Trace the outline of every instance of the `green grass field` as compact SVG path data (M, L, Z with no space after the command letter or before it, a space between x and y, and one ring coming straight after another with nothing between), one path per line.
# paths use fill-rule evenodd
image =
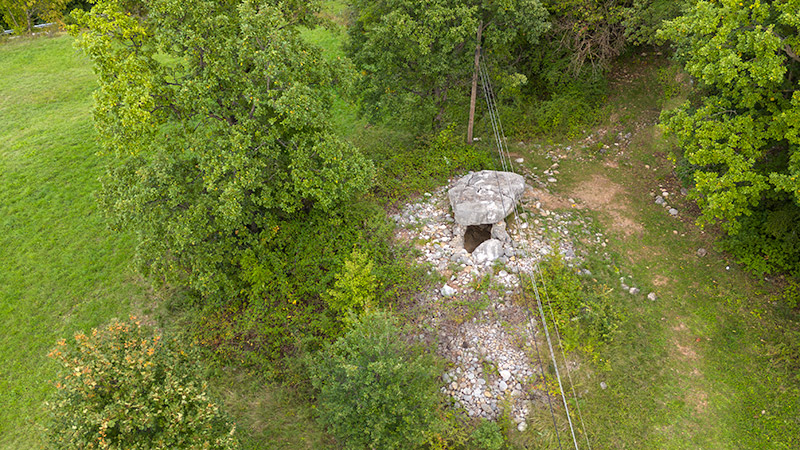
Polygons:
M0 448L36 448L40 441L40 424L43 418L42 402L51 390L48 380L53 379L56 367L45 355L57 339L97 325L113 317L124 317L143 308L147 301L144 286L129 267L134 245L130 236L112 233L107 230L93 197L103 168L97 153L90 110L95 83L89 62L72 49L72 39L63 36L58 38L20 39L0 43L0 195L0 329L0 358L4 362L0 376Z

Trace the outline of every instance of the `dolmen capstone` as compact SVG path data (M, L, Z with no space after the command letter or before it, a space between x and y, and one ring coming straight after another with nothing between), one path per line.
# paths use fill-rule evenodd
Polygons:
M515 173L485 170L467 175L457 181L448 193L458 231L455 235L463 237L465 249L460 252L471 252L473 261L478 264L490 263L496 259L514 254L511 239L506 230L505 218L512 212L525 190L525 181L523 177ZM479 242L473 241L476 234L486 236ZM455 255L457 261L459 256Z
M454 219L458 224L463 226L493 224L503 220L510 214L524 192L525 188L525 179L516 173L485 170L466 175L457 181L453 187L448 191L449 200L454 213Z

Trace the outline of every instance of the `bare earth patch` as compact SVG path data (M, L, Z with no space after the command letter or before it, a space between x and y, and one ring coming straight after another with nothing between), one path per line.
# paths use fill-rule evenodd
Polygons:
M687 374L688 376L685 380L687 384L684 396L686 403L691 406L695 414L702 414L707 411L708 401L708 395L701 386L704 380L704 375L697 367L693 367ZM698 361L699 356L696 350L692 348L692 344L683 345L679 342L686 342L686 340L689 329L683 322L678 322L678 324L670 327L674 334L671 340L673 346L673 358L677 360L690 361Z
M668 284L669 280L668 278L662 275L657 275L653 278L652 282L654 286L659 287L660 287L664 286Z
M554 195L544 190L536 188L529 188L524 192L523 197L524 201L534 203L538 200L541 204L542 208L550 210L557 210L570 208L572 206L568 201L568 200L556 195Z
M572 196L579 198L591 209L607 213L612 219L611 227L627 236L643 234L643 226L632 219L633 214L628 207L623 197L624 188L602 175L596 174L589 179L583 182L572 192Z

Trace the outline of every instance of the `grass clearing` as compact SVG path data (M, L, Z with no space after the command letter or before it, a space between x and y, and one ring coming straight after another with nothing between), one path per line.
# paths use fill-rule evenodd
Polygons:
M56 367L45 355L58 339L91 328L113 317L122 317L141 310L147 303L146 289L128 265L134 249L132 236L108 232L93 197L103 167L97 153L90 109L94 78L87 60L72 50L72 38L61 37L11 40L0 46L0 67L4 68L0 82L0 185L0 326L4 330L0 343L0 359L6 362L0 376L0 448L33 448L40 445L43 401L52 390L47 380L52 380Z
M714 230L702 231L695 226L696 208L680 194L680 187L667 156L670 147L654 125L660 111L652 106L674 102L662 96L665 89L653 89L670 69L664 61L626 62L634 74L615 85L602 116L609 117L590 132L604 131L605 137L632 132L630 143L615 147L613 138L602 140L614 150L601 155L589 149L571 152L562 162L557 194L574 197L596 217L609 238L608 247L598 252L588 265L599 281L618 290L623 275L644 291L636 297L622 292L616 298L628 317L615 341L601 357L608 360L609 370L582 374L581 389L589 389L583 411L595 448L636 449L735 448L797 448L800 443L800 383L795 374L769 357L780 344L783 329L798 329L798 312L780 307L772 298L783 284L755 279L735 265L728 256L713 250ZM652 200L663 188L671 192L668 202L680 211L676 218ZM643 297L651 290L659 296L655 303ZM709 250L705 257L696 256L698 247ZM607 382L608 390L598 389L601 381ZM575 142L554 145L562 150ZM673 96L681 89L671 82Z

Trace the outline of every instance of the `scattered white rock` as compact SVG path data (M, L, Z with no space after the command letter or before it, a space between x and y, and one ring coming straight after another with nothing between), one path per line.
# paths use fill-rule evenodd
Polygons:
M469 417L480 417L492 420L506 414L516 423L524 423L538 392L526 383L543 379L543 375L535 362L530 360L523 346L534 338L535 326L511 317L524 317L524 312L509 299L519 288L522 279L534 271L535 264L543 257L555 251L575 254L573 243L576 239L587 239L597 245L604 243L602 234L589 232L583 219L577 213L549 211L545 214L532 216L530 226L521 213L522 222L510 221L508 226L500 219L492 223L497 226L494 238L481 244L494 240L496 260L505 264L491 280L491 287L500 294L485 310L464 318L463 322L454 326L438 327L448 318L442 307L456 299L469 301L475 293L474 282L495 270L492 265L480 258L476 249L471 256L464 248L465 226L455 221L449 207L447 187L442 187L421 198L419 202L406 205L400 212L391 216L397 224L397 238L412 243L419 251L418 261L431 265L431 272L438 272L449 281L438 289L418 296L419 306L425 310L425 326L429 333L436 333L437 352L450 362L451 367L442 378L441 392L452 397L456 404L464 409ZM538 198L534 197L526 203L531 210ZM501 229L510 237L508 242L503 243ZM580 266L582 259L576 255L572 263Z
M653 292L650 292L647 296L648 299L652 301L655 301L657 299L657 295Z

